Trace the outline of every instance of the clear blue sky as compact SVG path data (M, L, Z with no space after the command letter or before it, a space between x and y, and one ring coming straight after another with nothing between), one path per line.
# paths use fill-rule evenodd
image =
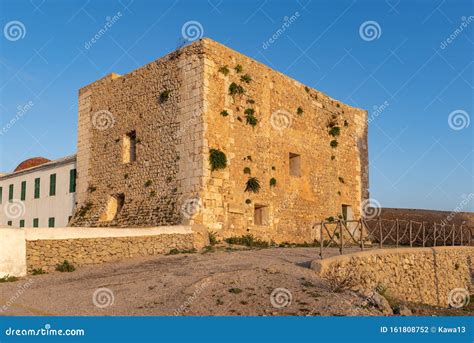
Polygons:
M182 26L189 21L198 21L202 26L204 35L225 44L333 97L352 105L367 109L372 117L369 126L370 194L385 207L426 208L453 210L474 190L474 135L473 88L474 14L472 1L382 1L200 1L101 1L1 0L0 75L0 171L11 171L20 161L33 156L44 156L52 159L75 153L77 133L77 89L111 72L123 74L160 57L176 48L182 39ZM88 50L84 46L118 11L122 15ZM19 105L23 107L31 101L33 105L11 126L6 125L17 115ZM281 34L275 33L291 15L295 17ZM277 38L264 49L263 45L275 34ZM472 211L474 204L472 200L462 209ZM19 34L12 21L20 21ZM360 30L362 24L367 22L368 31ZM452 42L445 42L452 35Z

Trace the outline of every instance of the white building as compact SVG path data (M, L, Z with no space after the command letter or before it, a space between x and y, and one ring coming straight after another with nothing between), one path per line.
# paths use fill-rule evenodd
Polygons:
M75 201L76 175L76 156L74 155L52 161L39 157L26 160L19 164L12 173L0 174L0 226L23 227L66 227L73 213Z

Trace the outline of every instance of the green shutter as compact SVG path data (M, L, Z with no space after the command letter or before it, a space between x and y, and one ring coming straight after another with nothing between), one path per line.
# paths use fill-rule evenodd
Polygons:
M12 221L8 221L7 224L8 226L12 226Z
M55 219L56 218L52 217L48 219L48 227L50 227L50 228L55 226Z
M0 205L2 203L3 197L3 187L0 187Z
M50 196L54 196L56 193L56 174L51 174L50 177L50 185L49 194Z
M23 202L26 198L26 181L22 181L21 186L21 199Z
M69 192L72 193L74 193L76 190L76 169L71 169L70 172Z
M34 198L37 199L40 197L40 178L35 178L34 185Z
M9 187L9 202L12 202L13 198L14 189L14 185L12 184L10 184Z
M24 227L25 225L25 220L20 220L19 223L20 228Z
M33 221L33 227L39 227L39 220L38 218L34 218Z

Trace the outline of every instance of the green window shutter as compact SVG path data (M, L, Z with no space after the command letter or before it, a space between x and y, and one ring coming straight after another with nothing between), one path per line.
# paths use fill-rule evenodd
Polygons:
M14 190L14 186L15 185L11 184L9 186L9 202L12 202L13 198Z
M3 187L0 187L0 205L2 203L3 197Z
M22 181L21 186L21 199L23 202L26 198L26 181Z
M8 221L7 224L8 226L12 226L12 221Z
M48 227L50 227L50 228L55 226L55 219L56 218L52 217L48 219Z
M35 178L34 185L34 198L37 199L40 197L40 178Z
M34 218L33 221L33 227L37 228L38 226L39 228L39 220L38 218Z
M50 187L49 194L50 196L54 196L56 193L56 174L51 174L50 177Z
M23 228L25 225L25 220L20 220L19 223L20 228Z
M74 193L76 190L76 169L71 169L70 172L69 190L70 193Z

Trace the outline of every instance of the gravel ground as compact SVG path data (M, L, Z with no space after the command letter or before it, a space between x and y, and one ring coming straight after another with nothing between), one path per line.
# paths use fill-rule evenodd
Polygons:
M217 252L148 257L79 268L73 273L55 273L22 278L19 282L0 283L0 315L59 315L63 316L90 315L129 315L133 316L156 315L251 315L255 316L268 315L384 315L377 307L367 304L365 298L353 292L332 293L327 290L324 283L309 267L310 261L319 257L316 248L278 248L255 250L238 250L226 251L222 248ZM337 254L336 248L329 254Z

